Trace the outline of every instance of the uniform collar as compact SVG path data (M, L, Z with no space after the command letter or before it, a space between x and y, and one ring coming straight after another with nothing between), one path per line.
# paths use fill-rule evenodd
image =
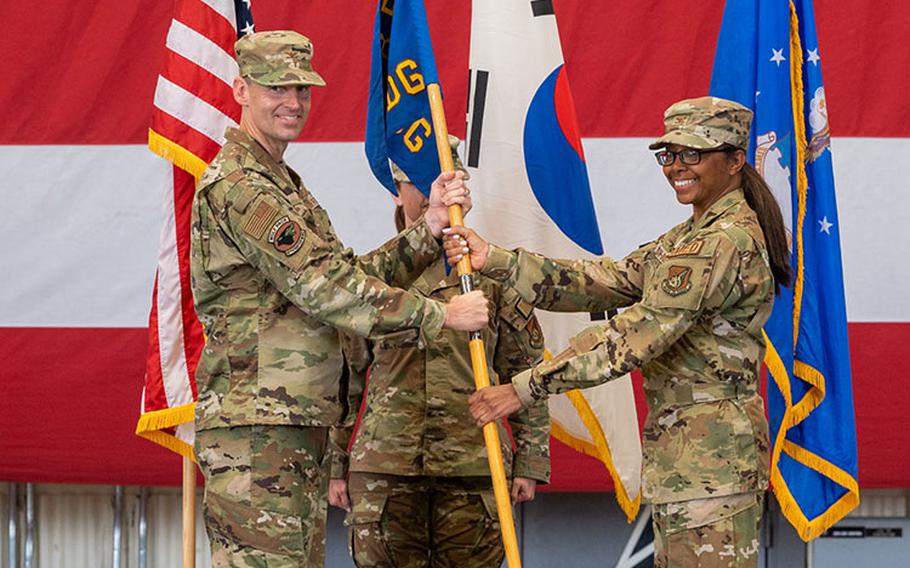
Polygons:
M737 207L741 204L745 204L745 198L743 190L740 187L724 195L713 204L702 216L696 223L692 217L688 223L690 230L697 230L706 227L725 214L730 210Z
M284 162L277 162L264 148L260 143L247 133L237 128L229 127L224 134L227 140L247 150L253 159L244 161L242 165L246 169L251 169L264 174L273 179L277 178L293 186L294 191L300 187L300 179L298 175L286 166Z
M436 291L441 289L460 285L460 278L457 273L457 270L453 267L447 276L445 272L445 262L441 257L435 261L418 277L413 286L424 295L428 295Z

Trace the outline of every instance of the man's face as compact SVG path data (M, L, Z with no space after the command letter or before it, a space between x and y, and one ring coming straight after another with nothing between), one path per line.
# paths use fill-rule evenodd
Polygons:
M234 85L235 100L243 106L248 118L245 122L245 126L255 138L266 146L284 146L298 137L307 119L311 105L310 87L306 85L266 86L247 80L238 78Z

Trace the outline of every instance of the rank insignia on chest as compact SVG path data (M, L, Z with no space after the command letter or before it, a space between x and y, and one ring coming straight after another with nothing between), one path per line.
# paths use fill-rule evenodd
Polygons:
M691 283L690 279L692 271L690 267L673 265L669 267L667 278L661 282L661 287L664 292L671 296L678 296L688 291L691 287Z
M268 238L268 242L272 244L276 250L290 256L297 252L304 244L303 234L300 225L295 221L291 220L286 216L282 216L274 222L269 232Z

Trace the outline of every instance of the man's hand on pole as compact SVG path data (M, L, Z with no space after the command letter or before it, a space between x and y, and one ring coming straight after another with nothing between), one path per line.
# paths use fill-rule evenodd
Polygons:
M456 205L462 207L462 214L466 214L472 208L472 202L470 196L470 191L464 180L464 173L460 171L454 172L442 172L432 184L429 199L429 205L425 214L425 219L434 236L439 239L443 233L443 229L450 225L449 207Z
M454 330L470 332L477 331L486 327L489 319L489 308L488 301L481 290L476 290L454 297L446 303L445 327Z

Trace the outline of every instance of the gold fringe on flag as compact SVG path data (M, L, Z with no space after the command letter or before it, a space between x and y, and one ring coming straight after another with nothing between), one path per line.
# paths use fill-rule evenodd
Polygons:
M787 431L801 422L824 401L826 389L824 374L799 359L794 361L794 375L810 385L808 392L794 405L788 372L774 346L765 334L766 349L765 362L785 401L785 411L773 446L771 466L771 483L783 514L806 543L824 533L859 504L858 480L834 464L786 439ZM805 218L808 183L806 172L806 135L802 68L803 64L802 49L799 33L799 21L793 1L789 3L790 15L790 55L791 99L794 123L794 142L796 149L797 226L795 230L797 259L796 281L794 287L793 330L793 345L797 345L804 283L804 270L803 227ZM825 476L847 489L847 493L814 519L808 519L787 486L779 467L781 453Z
M195 462L193 447L165 430L186 423L193 422L195 411L195 403L190 403L181 406L143 413L140 417L135 430L137 435L159 444Z

